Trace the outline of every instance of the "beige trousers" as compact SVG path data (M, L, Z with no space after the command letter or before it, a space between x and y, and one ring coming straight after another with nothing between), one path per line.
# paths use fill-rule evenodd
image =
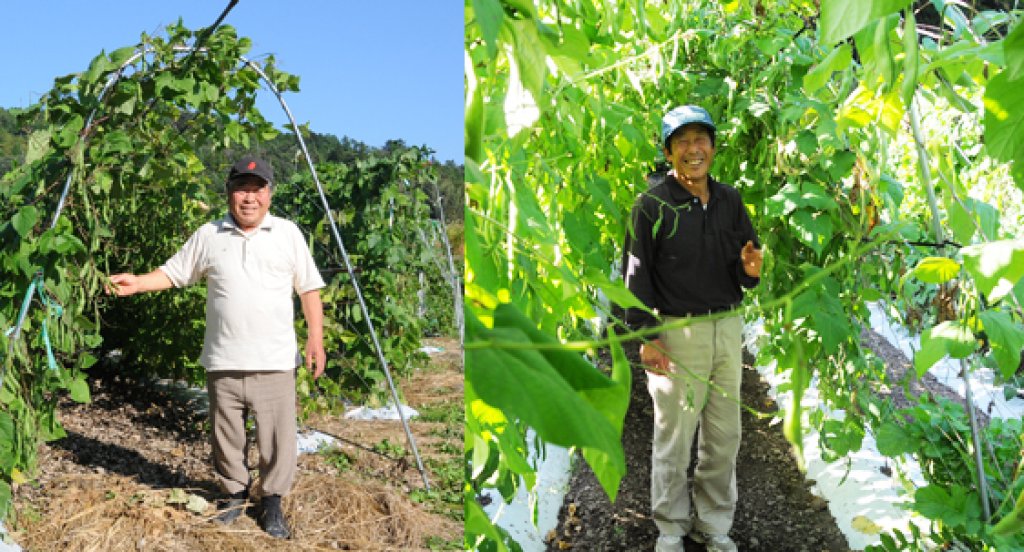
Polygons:
M734 316L714 321L696 321L684 328L664 332L661 337L671 359L674 378L648 373L648 389L654 404L654 431L652 453L651 504L654 521L663 534L684 535L692 528L714 534L727 534L732 526L737 498L735 469L741 434L740 405L742 317ZM694 434L699 426L698 451L692 491L695 519L691 519L687 474ZM708 386L709 380L721 389L717 390Z
M248 444L245 428L246 417L250 411L254 414L256 426L256 441L260 459L259 464L261 495L286 495L291 489L297 469L297 450L295 396L295 371L268 372L214 371L207 374L212 432L213 461L218 483L227 494L235 494L250 487L250 476L247 461Z

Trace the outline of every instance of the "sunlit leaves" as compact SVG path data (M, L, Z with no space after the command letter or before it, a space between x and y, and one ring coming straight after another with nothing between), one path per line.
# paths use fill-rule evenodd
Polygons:
M504 13L501 4L498 0L472 0L473 14L475 18L475 23L479 26L482 37L487 47L488 57L493 58L497 51L497 43L499 31L504 19Z
M1018 186L1024 190L1024 119L1024 111L1019 108L1024 100L1024 43L1024 25L1017 25L1003 43L1006 67L1003 71L988 81L984 95L985 114L984 119L986 147L995 158L1005 161L1014 161L1013 174Z
M838 0L821 0L821 17L820 26L822 42L826 44L834 44L852 35L869 23L883 16L899 10L909 5L912 0L860 0L856 1Z
M1012 31L1006 37L1003 41L1003 47L1006 65L1004 71L1008 77L1015 80L1024 76L1024 25L1019 24L1014 26Z
M794 212L790 220L790 224L798 239L813 250L820 254L832 238L834 233L834 228L832 220L826 212L801 209Z
M989 80L986 87L984 100L985 108L984 122L986 147L992 156L1003 161L1014 161L1014 174L1018 187L1024 188L1024 180L1022 176L1024 161L1024 120L1024 110L1019 109L1019 105L1024 105L1024 77L1013 79L1007 70ZM1017 54L1024 57L1024 48Z
M978 344L970 328L960 322L946 321L924 331L921 336L921 348L914 356L914 365L919 377L922 375L937 362L947 355L953 358L960 359L970 356L977 348Z
M948 281L955 277L960 271L960 264L951 259L939 257L926 257L920 261L913 271L914 276L925 282L935 284L940 284Z
M904 60L903 81L901 87L901 95L904 105L909 108L915 93L918 79L918 69L920 61L918 38L915 19L912 8L905 11L904 34L903 38Z
M540 102L544 96L544 79L548 72L546 60L547 56L546 47L540 36L538 27L539 23L531 19L520 19L509 22L514 31L515 42L514 57L517 69L523 86L531 95L535 102Z
M964 268L971 274L980 292L986 295L989 301L995 301L1008 294L1016 283L1024 274L1024 239L995 241L966 247L960 249L964 259Z
M847 44L842 44L831 51L828 56L819 63L806 74L803 79L803 84L804 88L808 94L812 94L825 85L831 78L833 73L837 71L843 71L848 69L852 60L851 47Z

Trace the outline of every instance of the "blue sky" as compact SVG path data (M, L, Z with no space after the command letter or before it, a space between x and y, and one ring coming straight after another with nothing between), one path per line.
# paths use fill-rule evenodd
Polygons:
M390 0L385 1L327 0L288 2L265 0L240 0L224 20L254 42L247 57L255 60L274 53L279 69L301 76L300 91L283 96L299 123L309 122L313 131L347 137L380 147L389 139L401 139L410 145L425 145L434 150L437 160L463 162L463 3L451 1ZM170 2L111 0L88 2L69 0L4 1L5 29L0 35L0 108L25 107L51 88L55 77L85 70L95 54L138 43L141 33L164 35L163 29L181 17L187 27L194 29L212 24L228 4L227 0L181 0ZM271 93L265 91L258 106L266 117L280 126L287 119Z

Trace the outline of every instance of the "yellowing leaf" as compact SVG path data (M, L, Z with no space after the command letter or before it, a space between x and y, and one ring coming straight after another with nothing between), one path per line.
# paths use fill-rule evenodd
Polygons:
M881 533L882 528L874 522L865 516L859 515L852 518L851 526L858 531L865 534L873 535Z
M928 283L938 284L946 282L950 280L957 275L960 269L960 264L951 259L940 257L926 257L920 261L913 271L913 274L919 279Z
M13 468L11 472L11 482L16 485L22 484L28 481L28 479L23 472L16 468Z

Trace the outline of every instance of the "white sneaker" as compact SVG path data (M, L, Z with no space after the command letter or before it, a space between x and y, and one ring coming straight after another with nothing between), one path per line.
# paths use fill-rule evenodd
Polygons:
M693 540L698 543L705 544L707 552L738 552L737 546L728 535L709 534L695 529L689 536Z
M678 535L671 535L661 534L657 540L655 552L682 552L684 549L682 543L682 537Z

